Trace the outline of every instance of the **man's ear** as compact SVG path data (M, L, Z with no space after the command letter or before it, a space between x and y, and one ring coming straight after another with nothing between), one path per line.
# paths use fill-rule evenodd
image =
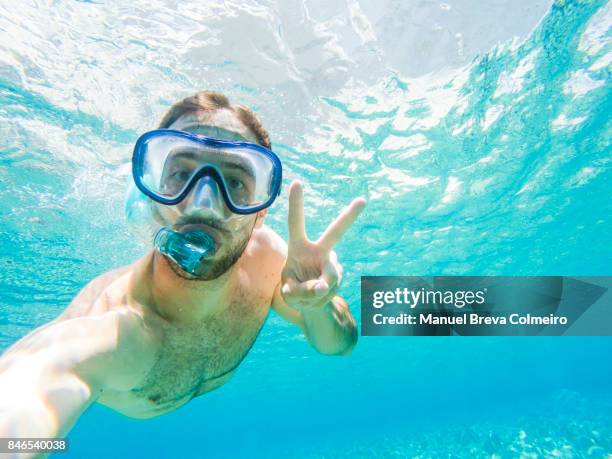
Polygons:
M263 224L265 217L267 214L267 208L258 212L255 224L255 228L261 228L261 227Z

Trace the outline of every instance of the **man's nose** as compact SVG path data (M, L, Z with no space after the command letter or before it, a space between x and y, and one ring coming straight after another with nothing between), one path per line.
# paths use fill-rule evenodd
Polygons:
M208 176L206 176L199 179L190 193L188 202L190 206L197 208L207 208L211 209L215 208L219 209L223 207L219 207L221 195L218 185L215 180Z

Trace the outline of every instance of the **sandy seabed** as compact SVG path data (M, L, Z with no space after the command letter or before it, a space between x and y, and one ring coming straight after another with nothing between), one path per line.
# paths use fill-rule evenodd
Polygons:
M321 444L293 457L301 457L310 459L401 458L437 459L470 458L508 459L513 458L599 458L612 459L612 399L586 399L574 392L566 391L554 395L549 401L529 415L512 415L508 413L500 413L495 418L483 421L457 423L455 427L446 427L438 429L429 429L418 432L413 429L396 430L392 433L381 433L375 436L357 435L343 438L336 444Z

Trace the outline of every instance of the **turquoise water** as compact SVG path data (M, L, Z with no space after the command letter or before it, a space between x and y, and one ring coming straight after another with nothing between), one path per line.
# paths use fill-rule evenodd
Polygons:
M305 182L307 230L315 238L352 197L363 194L370 203L337 250L346 272L342 292L359 320L359 275L611 275L611 125L612 3L600 1L520 2L474 8L465 2L402 4L389 2L267 2L263 3L133 2L130 7L102 1L0 6L0 350L57 315L88 280L109 269L132 262L145 251L126 230L122 206L131 147L140 132L153 128L171 103L197 89L217 89L258 111L284 164L286 183L297 177ZM90 409L70 434L71 457L461 457L520 456L604 457L612 452L612 338L362 338L351 357L334 358L317 355L296 330L272 313L236 377L226 386L160 418L144 421L128 419L96 405ZM287 189L269 212L267 224L286 237Z

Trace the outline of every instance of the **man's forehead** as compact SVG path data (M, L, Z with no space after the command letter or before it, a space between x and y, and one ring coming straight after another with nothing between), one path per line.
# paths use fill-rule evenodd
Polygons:
M226 109L221 109L213 112L191 113L182 115L171 124L168 128L186 131L207 136L228 140L245 141L256 143L258 142L257 138L237 117L234 113Z

